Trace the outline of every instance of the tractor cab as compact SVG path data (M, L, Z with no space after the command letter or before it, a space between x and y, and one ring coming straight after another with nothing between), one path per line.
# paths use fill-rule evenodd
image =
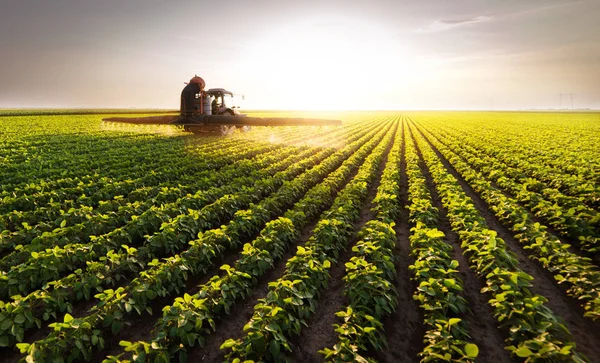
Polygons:
M210 110L212 115L240 115L238 109L239 107L234 104L234 94L230 91L226 90L222 88L213 88L206 91L207 98L210 99Z

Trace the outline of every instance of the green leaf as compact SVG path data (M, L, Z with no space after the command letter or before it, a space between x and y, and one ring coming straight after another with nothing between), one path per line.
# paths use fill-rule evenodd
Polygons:
M528 347L524 346L523 346L516 350L515 349L515 354L518 356L523 358L531 356L533 353Z
M30 346L30 344L28 343L17 343L16 346L18 350L19 348L20 353L26 353Z
M445 236L443 232L439 230L435 229L433 230L431 230L427 231L427 237L432 238L441 238Z
M228 339L221 345L220 349L223 349L230 348L236 344L236 341L233 339Z
M122 325L121 322L117 321L113 321L113 323L111 325L111 329L112 333L116 335L120 330Z
M271 340L270 344L269 345L269 350L272 355L276 358L280 357L280 343L276 340Z
M566 355L570 354L570 352L573 347L572 345L567 345L560 349L560 354Z
M10 318L6 318L0 326L0 330L7 330L12 327L13 323L11 319Z
M64 317L64 323L69 323L75 319L68 313L66 313Z
M14 321L16 324L20 324L24 323L26 319L24 315L23 314L19 314L15 317Z
M477 345L476 344L468 343L470 344L466 344L464 348L465 350L466 355L471 358L474 358L478 356L479 350Z
M0 338L0 347L7 347L9 344L9 338L7 336L3 336L1 337Z
M449 322L448 320L450 326L454 325L460 322L463 319L457 318L451 318L450 320L449 318Z

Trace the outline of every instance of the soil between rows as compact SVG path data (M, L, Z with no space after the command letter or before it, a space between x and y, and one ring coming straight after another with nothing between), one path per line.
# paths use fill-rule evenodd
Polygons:
M516 255L519 263L519 268L533 277L531 291L536 294L542 295L548 300L546 304L557 316L563 319L567 328L571 333L579 351L592 361L597 361L600 357L600 323L583 317L583 310L576 300L566 295L565 289L558 285L550 272L544 269L538 262L530 260L526 252L522 248L509 229L502 224L493 213L485 202L470 186L421 131L418 130L432 148L449 173L455 177L463 190L472 200L477 210L485 220L489 228L495 230L506 243L507 249Z

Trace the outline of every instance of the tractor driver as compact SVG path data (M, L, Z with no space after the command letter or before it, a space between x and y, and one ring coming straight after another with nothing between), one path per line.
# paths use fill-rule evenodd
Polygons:
M205 83L202 77L194 76L190 81L184 88L181 93L180 116L190 116L199 111L195 107L195 95L204 92Z
M214 97L211 104L212 112L214 114L216 114L218 105L217 100L217 96L214 96Z

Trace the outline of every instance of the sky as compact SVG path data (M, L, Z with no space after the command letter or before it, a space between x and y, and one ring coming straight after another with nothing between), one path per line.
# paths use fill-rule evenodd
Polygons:
M65 0L3 0L0 15L0 108L178 108L183 84L196 74L204 78L208 88L223 87L235 92L242 109L300 109L323 110L380 109L459 109L600 108L600 0L431 0L317 1L255 0L251 1Z

